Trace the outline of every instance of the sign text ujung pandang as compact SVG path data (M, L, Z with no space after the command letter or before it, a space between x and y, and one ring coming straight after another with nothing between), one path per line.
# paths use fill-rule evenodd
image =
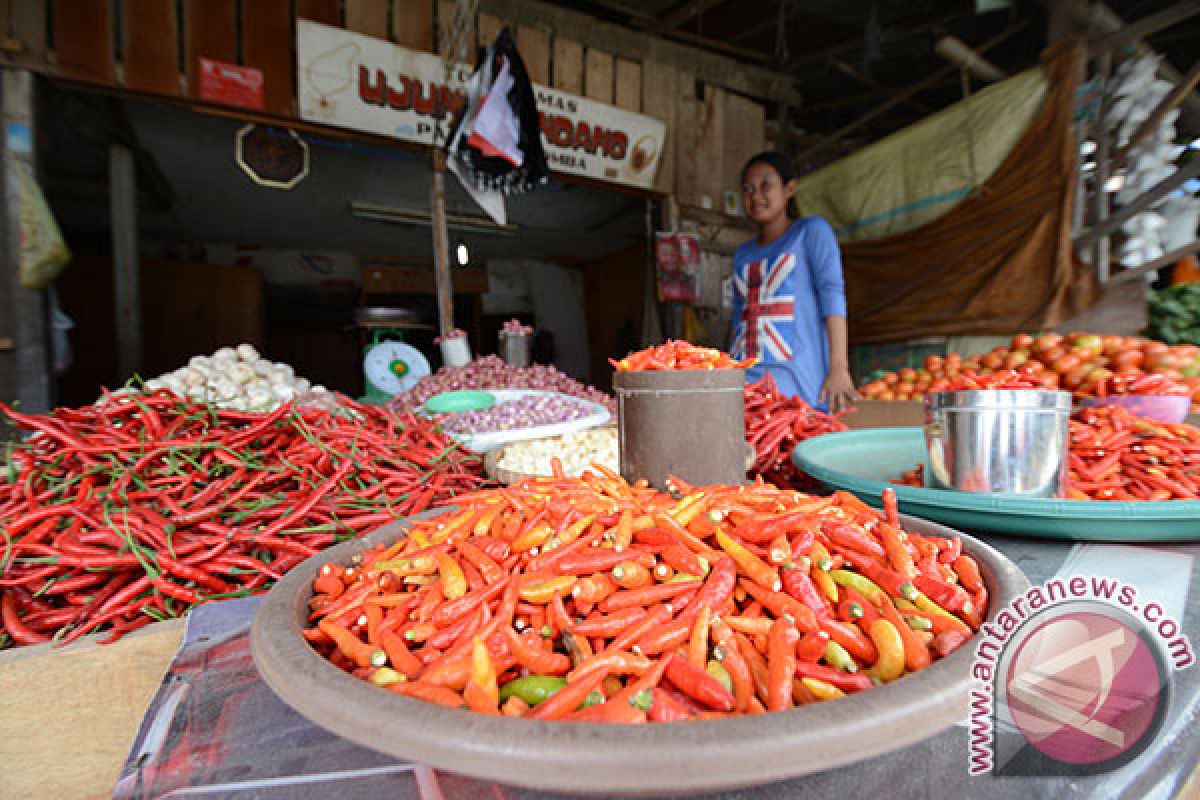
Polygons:
M470 68L461 65L451 70L449 77L439 56L410 50L378 39L304 20L297 20L298 97L302 119L432 145L435 125L440 119L447 127L452 116L464 107ZM642 188L652 188L665 136L665 126L661 121L534 83L543 143L552 170Z

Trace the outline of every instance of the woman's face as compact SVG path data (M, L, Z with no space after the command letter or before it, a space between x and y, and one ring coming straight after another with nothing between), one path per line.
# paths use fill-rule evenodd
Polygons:
M784 184L778 172L767 163L755 163L746 170L743 181L742 192L743 207L749 219L758 224L765 224L786 216L788 202L795 192L795 180Z

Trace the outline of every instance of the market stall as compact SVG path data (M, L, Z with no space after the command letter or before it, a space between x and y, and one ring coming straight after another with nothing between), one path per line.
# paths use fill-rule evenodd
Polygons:
M6 736L19 794L50 779L67 792L108 791L139 798L183 787L277 786L294 795L308 785L350 791L476 796L490 783L564 791L708 791L768 783L761 795L842 792L847 780L874 782L920 758L950 785L1006 797L1004 783L968 779L963 719L980 632L1034 585L1082 574L1110 576L1155 603L1180 636L1194 629L1194 552L1200 517L1187 490L1116 505L1177 508L1178 533L968 535L899 513L915 507L908 489L1007 502L1006 495L882 484L826 493L838 480L800 457L807 448L865 434L778 392L769 379L743 387L731 417L706 416L705 435L679 444L690 457L661 491L648 486L626 443L634 432L626 392L691 374L739 374L743 367L717 351L672 341L614 362L619 400L614 401L544 368L517 367L492 356L429 376L386 409L313 388L246 350L220 351L144 385L44 417L4 413L31 436L10 451L4 488L5 552L0 615L11 652L0 654L9 724L37 727L32 737ZM1129 416L1126 449L1115 459L1093 452L1129 411L1100 407L1076 414L1062 466L1072 491L1095 491L1078 470L1135 493L1156 468L1178 482L1194 474L1195 428ZM1195 762L1197 743L1186 724L1196 696L1188 671L1174 673L1153 742L1134 761L1093 781L1117 781L1132 792L1149 780L1181 786ZM98 673L122 712L49 702L33 716L22 699L64 676ZM754 480L744 485L691 486L687 466L713 457L718 428L729 428L755 452L734 467ZM1044 391L1030 372L971 372L948 377L942 395ZM39 754L47 739L78 727L96 733L87 756L71 766L49 765ZM571 401L604 411L561 435L522 440L521 431L571 423ZM240 411L255 394L236 378L266 379L270 398ZM862 445L851 445L859 461L890 469L892 462ZM1140 541L1139 545L1065 545L1054 537ZM707 749L712 768L698 772L681 753ZM262 758L264 740L278 753L308 752L304 760ZM484 434L499 436L486 458L470 452ZM1054 508L1105 505L1098 500L1049 500ZM966 527L995 530L982 512ZM749 749L728 758L730 735ZM154 694L126 759L128 738ZM1046 792L1062 779L1037 772ZM143 661L136 675L122 665L132 656ZM1042 512L1041 523L1054 531L1055 513Z

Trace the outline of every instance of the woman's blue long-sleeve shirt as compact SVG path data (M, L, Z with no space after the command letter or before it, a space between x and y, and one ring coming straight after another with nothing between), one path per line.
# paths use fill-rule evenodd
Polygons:
M807 217L794 221L785 234L766 246L752 240L739 247L734 258L733 289L733 341L730 354L739 359L757 355L758 363L747 373L747 381L755 381L769 370L784 395L799 396L813 406L825 408L816 401L829 368L829 348L825 317L847 315L840 250L831 226L821 217Z

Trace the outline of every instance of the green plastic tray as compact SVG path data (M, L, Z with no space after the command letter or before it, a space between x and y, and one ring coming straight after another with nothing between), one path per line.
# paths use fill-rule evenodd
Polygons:
M1063 539L1140 542L1163 541L1200 541L1200 501L1134 502L1075 501L1006 495L991 495L894 485L887 482L928 459L921 427L869 429L828 434L807 440L795 448L792 458L801 469L831 488L850 491L869 503L880 506L882 489L893 486L903 512L963 529Z

